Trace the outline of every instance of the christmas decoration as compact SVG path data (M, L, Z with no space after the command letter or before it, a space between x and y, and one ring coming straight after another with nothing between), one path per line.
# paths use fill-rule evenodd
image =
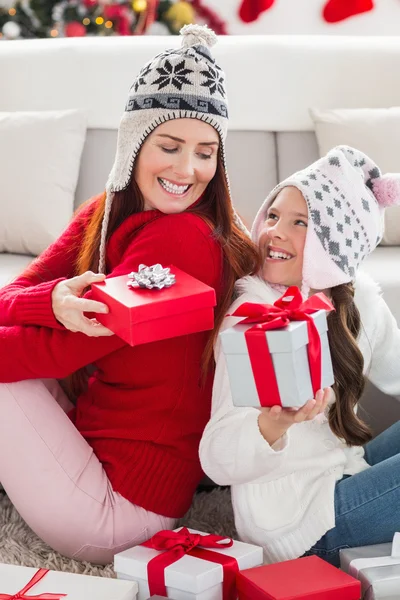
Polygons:
M342 21L353 16L367 12L374 8L374 0L327 0L322 12L324 20L329 23L334 23ZM274 4L276 0L242 0L239 9L238 13L241 20L246 23L254 22L264 12L271 8Z
M227 35L227 27L224 21L218 16L216 12L211 9L202 2L202 0L191 0L191 3L194 8L196 12L197 17L196 21L202 24L206 24L218 35Z
M16 39L20 36L21 29L18 23L12 21L8 21L3 25L2 29L2 33L6 39Z
M370 11L374 8L374 0L328 0L323 10L323 18L329 23L334 23L342 21L350 17Z
M204 5L204 0L0 0L0 37L4 39L56 37L68 37L124 35L140 35L145 33L153 35L178 34L182 26L193 23L207 24L218 34L227 34L225 24L214 11Z
M185 24L190 24L195 22L195 12L193 7L190 3L185 1L181 1L174 4L165 12L165 17L170 26L173 30L178 32Z
M275 0L242 0L242 3L239 9L239 16L245 23L249 23L255 21L262 13L271 8Z
M86 29L85 27L82 23L75 21L72 22L67 24L65 28L65 35L68 37L82 37L86 35Z

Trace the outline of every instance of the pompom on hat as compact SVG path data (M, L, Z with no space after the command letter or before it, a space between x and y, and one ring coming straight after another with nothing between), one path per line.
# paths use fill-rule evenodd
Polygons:
M251 232L253 240L257 242L269 208L278 194L284 187L293 186L299 189L307 203L309 218L303 261L303 294L308 295L310 289L321 290L354 281L360 264L374 250L381 240L384 232L384 209L389 206L400 205L400 174L383 174L373 160L359 150L346 146L338 146L329 151L326 155L308 167L294 174L276 186L269 195L256 215Z
M372 180L372 190L380 206L384 207L388 207L399 204L400 190L400 174L387 174Z
M107 182L105 212L102 225L100 249L99 272L105 272L105 260L107 233L112 202L114 192L126 189L130 183L135 162L141 147L148 135L158 126L167 121L180 118L192 118L201 120L211 125L218 132L220 140L220 151L229 187L229 180L226 170L225 143L228 126L228 110L225 86L225 75L212 56L210 50L217 40L215 33L206 26L194 25L186 25L181 29L182 43L180 48L166 50L145 64L133 82L119 127L115 161ZM235 221L242 230L247 231L243 224L235 212Z

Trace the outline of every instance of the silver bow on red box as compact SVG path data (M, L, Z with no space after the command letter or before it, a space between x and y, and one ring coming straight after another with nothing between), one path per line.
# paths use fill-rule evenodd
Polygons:
M126 283L130 287L136 289L140 288L145 289L162 289L166 287L171 287L176 281L175 275L170 270L168 267L164 268L161 264L157 264L150 266L140 264L137 272L131 272L128 276L130 280Z

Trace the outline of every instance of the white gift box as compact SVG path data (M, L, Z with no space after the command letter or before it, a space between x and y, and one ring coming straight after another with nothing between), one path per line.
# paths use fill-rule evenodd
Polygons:
M358 579L361 583L362 593L363 600L398 600L400 597L400 533L396 532L392 543L389 543L344 549L340 551L340 561L341 569Z
M222 565L188 555L184 555L179 560L165 568L164 575L168 597L177 600L222 600L223 580L223 569ZM149 561L161 553L156 550L142 546L137 546L115 555L114 560L114 569L119 579L137 580L139 588L138 600L147 600L150 596L147 578L147 565ZM240 570L262 565L263 559L263 552L261 547L248 544L241 542L235 541L231 547L224 549L209 548L214 552L234 557L237 561ZM189 528L190 533L206 534Z
M266 331L265 334L272 360L282 406L287 407L300 407L314 397L307 351L308 339L308 329L306 321L291 321L287 327ZM236 407L259 407L265 405L259 397L248 351L245 334L255 324L238 324L222 332L220 338L227 365L233 403ZM321 343L321 388L330 387L334 382L334 378L327 332L326 310L319 310L311 315L319 334Z
M138 586L136 582L120 581L114 579L54 571L48 571L46 575L25 593L33 598L42 594L65 594L63 600L137 600ZM7 593L12 598L26 586L39 570L34 568L4 564L0 564L0 596Z

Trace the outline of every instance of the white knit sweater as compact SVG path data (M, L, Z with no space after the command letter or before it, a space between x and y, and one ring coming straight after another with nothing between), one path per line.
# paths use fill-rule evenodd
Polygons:
M326 415L320 415L312 421L293 425L284 436L271 447L262 436L258 427L259 410L252 408L238 408L233 406L225 361L218 341L215 349L216 369L212 405L212 416L204 432L200 446L200 458L205 473L219 485L231 485L236 526L241 539L262 546L266 562L275 562L299 557L319 540L327 531L335 526L334 497L335 483L345 474L354 474L368 467L362 447L348 448L331 432ZM380 294L378 286L367 275L359 274L356 283L355 301L361 315L362 325L359 343L365 362L364 372L373 383L384 392L395 396L400 394L400 331L393 316ZM242 294L233 304L230 313L243 302L273 303L280 295L257 277L247 277L237 283ZM227 317L222 328L230 327L240 319Z

